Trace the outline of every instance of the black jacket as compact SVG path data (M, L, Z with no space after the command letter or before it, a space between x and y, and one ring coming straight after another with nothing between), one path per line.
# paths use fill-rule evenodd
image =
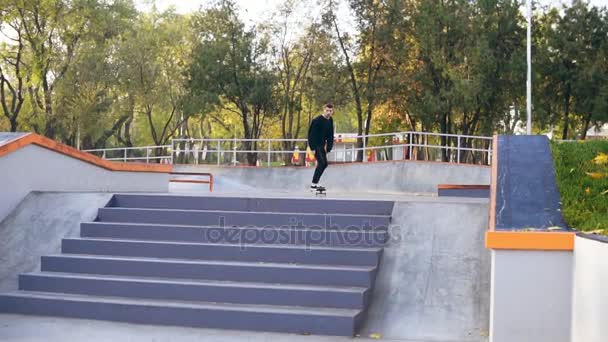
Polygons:
M321 114L312 120L308 132L308 142L310 149L314 151L318 147L323 147L327 142L327 152L331 151L333 147L334 135L334 127L332 118L326 119Z

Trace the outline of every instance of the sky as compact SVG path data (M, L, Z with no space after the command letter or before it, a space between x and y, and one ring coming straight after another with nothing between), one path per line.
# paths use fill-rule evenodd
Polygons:
M283 0L234 0L242 10L242 15L245 22L257 21L257 18L263 18L268 16ZM176 7L176 10L180 13L185 13L199 9L201 5L209 3L209 0L155 0L157 6L161 11L172 5ZM570 3L572 0L533 0L537 3L539 2L544 5L550 4L557 5L564 3ZM150 0L135 0L136 3L139 9L144 10L150 6L145 4L150 2ZM590 4L597 6L604 6L608 7L608 0L590 0Z
M278 6L285 0L234 0L241 11L240 14L241 18L247 26L252 26L271 17L272 13L277 11ZM173 5L177 12L182 14L198 10L201 6L209 4L212 0L135 0L136 5L139 10L146 10L151 8L151 4L155 3L158 9L162 11ZM343 0L338 16L340 25L347 31L351 33L355 33L354 26L354 22L350 16L350 10ZM299 18L304 18L306 13L309 16L314 10L318 15L319 11L315 5L317 1L313 0L295 0L295 3L300 3L300 7L296 12L304 14ZM560 7L564 3L569 4L573 0L531 0L535 3L539 3L544 6L549 5ZM608 0L588 0L591 5L602 7L608 7ZM304 4L314 4L309 8ZM526 8L522 6L522 14ZM303 27L304 25L297 25L291 25Z

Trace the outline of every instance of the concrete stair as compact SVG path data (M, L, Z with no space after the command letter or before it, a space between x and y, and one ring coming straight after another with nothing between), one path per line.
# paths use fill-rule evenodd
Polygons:
M19 291L0 295L0 312L109 320L138 323L296 333L353 336L364 319L382 255L382 248L388 238L388 229L393 203L384 201L356 201L325 199L274 199L116 194L106 208L100 208L96 222L81 223L81 238L63 238L61 254L41 257L41 271L19 275Z

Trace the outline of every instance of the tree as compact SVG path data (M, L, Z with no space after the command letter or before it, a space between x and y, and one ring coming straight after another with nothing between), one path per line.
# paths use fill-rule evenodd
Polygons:
M352 94L357 115L358 135L369 135L375 106L384 99L379 95L389 75L385 74L388 50L397 43L394 34L394 27L399 25L405 14L404 8L401 1L350 0L349 5L354 12L358 33L357 41L353 42L349 34L345 33L340 27L336 13L337 2L331 0L326 3L326 11L323 17L324 21L334 30L335 36L343 56L345 65L348 71ZM364 145L363 139L359 138L357 142L357 148L362 149ZM362 161L364 157L360 149L356 160Z
M257 35L254 29L247 30L236 14L235 4L231 1L220 1L211 7L195 15L193 22L194 30L197 41L193 54L193 62L189 71L189 89L192 95L199 98L203 102L235 112L241 119L245 139L259 139L268 118L276 114L274 91L276 77L269 68L268 42ZM247 160L250 165L255 165L257 161L257 153L247 153ZM257 149L257 142L246 141L243 145L246 150Z
M26 89L24 60L25 56L22 24L19 21L15 16L16 15L7 8L0 11L0 17L2 17L5 25L0 26L0 31L12 44L3 43L0 49L0 101L4 115L9 121L11 132L16 132L18 127L18 119L24 103ZM6 28L10 32L4 32Z

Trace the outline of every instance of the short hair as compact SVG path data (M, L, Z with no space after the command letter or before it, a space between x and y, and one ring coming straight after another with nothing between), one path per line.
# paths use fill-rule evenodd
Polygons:
M324 108L332 108L333 110L333 104L331 103L326 103L324 106Z

